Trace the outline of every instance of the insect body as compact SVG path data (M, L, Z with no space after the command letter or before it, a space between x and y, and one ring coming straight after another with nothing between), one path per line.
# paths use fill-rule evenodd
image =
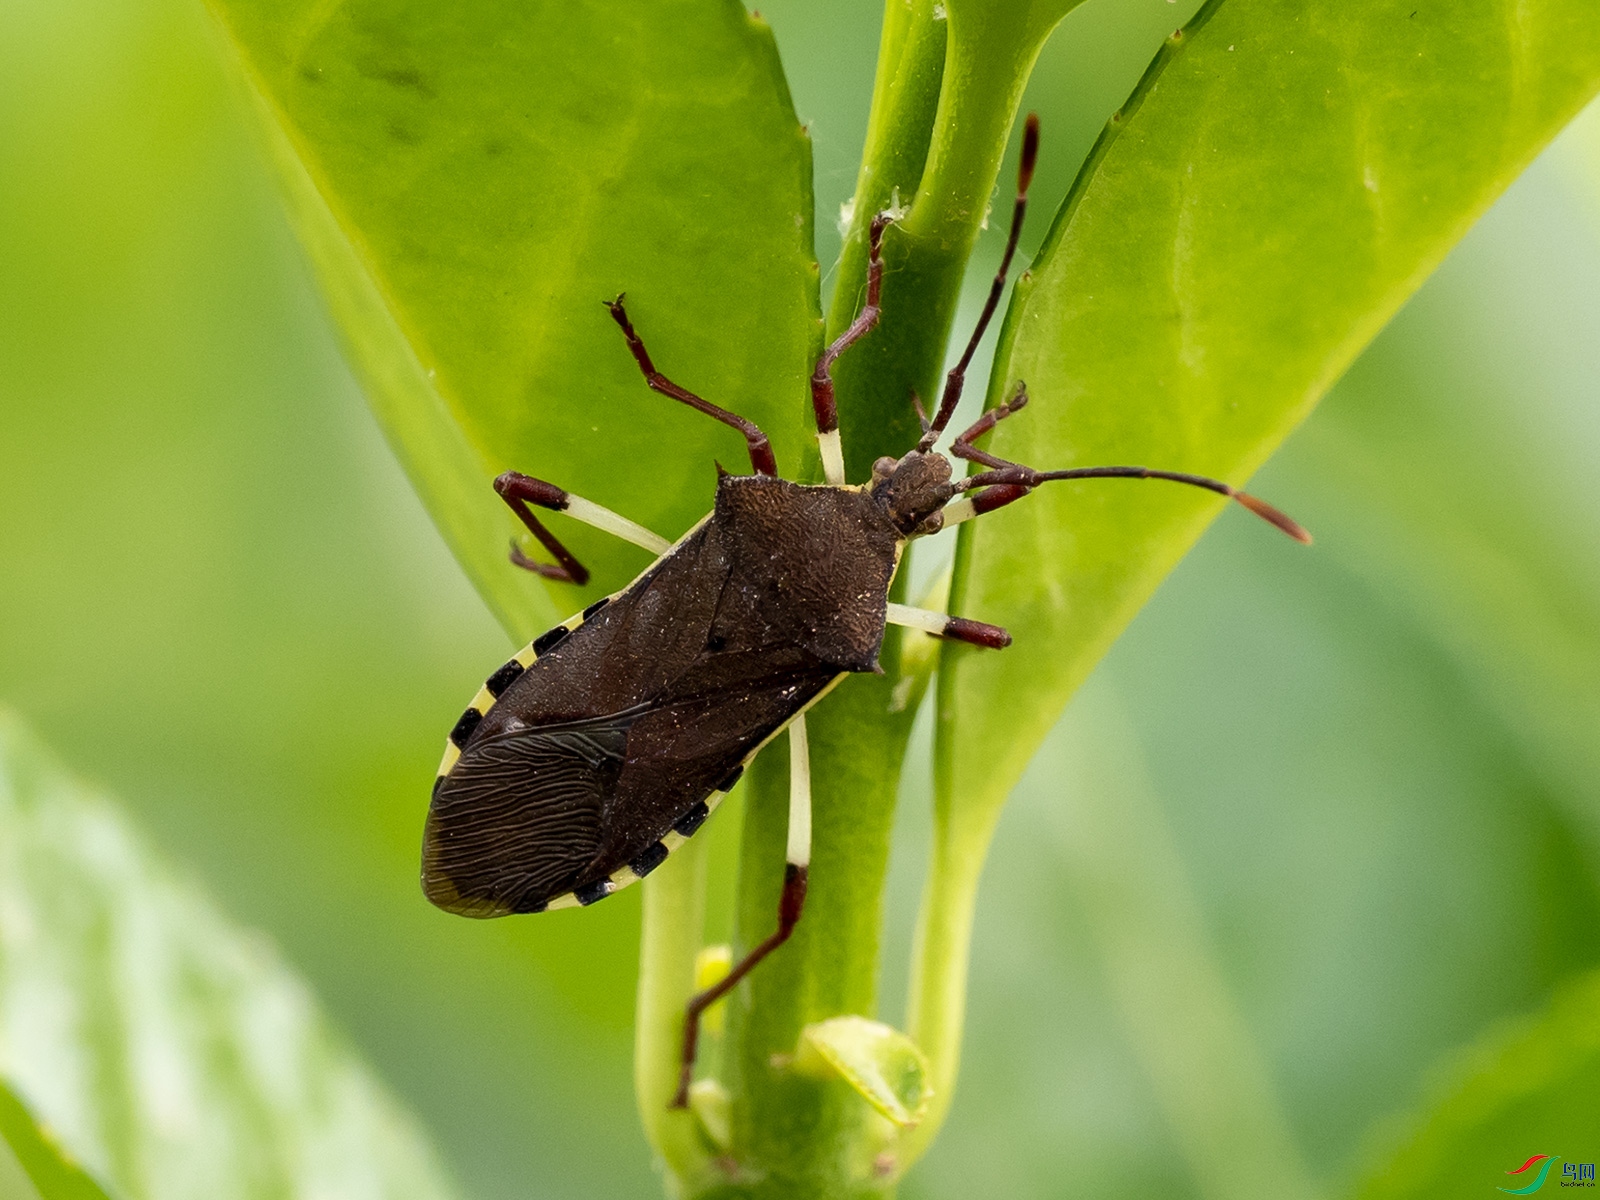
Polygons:
M874 669L886 621L886 597L903 538L887 505L867 491L797 485L772 476L721 476L712 515L632 584L506 664L452 736L462 753L440 777L426 839L425 884L434 903L466 915L491 916L596 900L653 868L706 817L710 799L728 791L750 757L845 672Z
M713 512L676 544L547 482L511 472L496 479L496 489L557 562L536 562L513 546L513 562L553 579L583 583L589 574L534 513L534 507L561 512L643 545L660 556L635 582L542 636L494 673L452 730L434 790L424 841L423 888L433 903L464 916L488 917L592 903L653 870L702 823L762 746L787 728L791 739L791 794L786 876L776 930L688 1006L678 1104L686 1103L701 1012L788 938L803 910L810 848L810 794L804 711L847 673L875 670L886 624L893 623L999 650L1010 636L995 626L889 602L886 597L907 541L1017 501L1045 482L1081 478L1155 478L1197 486L1231 497L1301 540L1310 538L1286 516L1217 479L1122 465L1046 472L991 456L974 442L1028 401L1024 386L954 439L948 453L984 468L957 481L950 458L932 449L953 415L970 359L999 300L1019 235L1038 142L1037 120L1029 117L1008 245L982 316L916 448L900 459L881 458L863 486L846 483L831 378L833 361L877 323L882 282L881 242L888 216L871 223L867 304L848 330L824 352L810 381L826 484L807 487L779 479L769 441L756 425L689 392L658 373L619 298L608 305L650 387L735 428L745 437L754 473L719 477Z

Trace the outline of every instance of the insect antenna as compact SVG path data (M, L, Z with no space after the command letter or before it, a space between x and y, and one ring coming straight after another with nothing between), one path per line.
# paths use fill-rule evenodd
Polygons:
M979 491L974 501L977 512L990 511L1014 500L1046 482L1099 478L1153 479L1174 482L1211 491L1233 500L1303 544L1312 544L1312 536L1304 527L1277 508L1222 481L1213 478L1186 473L1160 470L1137 466L1106 466L1043 471L997 459L985 454L981 460L1002 464L968 477L955 486L961 491ZM1010 487L1018 490L995 503L983 504L986 492L977 490L992 487Z
M987 411L953 440L949 454L990 469L968 477L956 485L959 491L972 493L969 508L947 510L946 524L953 524L1014 502L1042 483L1074 479L1099 478L1159 479L1202 488L1228 497L1298 541L1311 545L1311 534L1281 510L1220 480L1198 475L1131 466L1092 467L1043 472L1006 460L977 447L974 441L1026 406L1030 399L1024 382L1019 381L1009 401Z
M948 372L944 391L936 414L917 445L918 452L928 452L949 423L962 393L966 371L997 308L1018 243L1026 210L1027 192L1034 172L1039 144L1039 122L1037 114L1030 113L1026 120L1018 174L1018 186L1008 238L1001 263L974 331L957 365Z

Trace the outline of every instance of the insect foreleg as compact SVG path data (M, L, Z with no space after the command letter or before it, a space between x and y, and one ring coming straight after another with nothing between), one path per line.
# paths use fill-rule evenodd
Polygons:
M789 725L791 782L785 876L779 904L778 929L753 949L719 983L694 996L687 1005L679 1086L671 1106L686 1107L698 1043L700 1020L705 1010L732 990L761 961L788 940L800 918L806 893L811 843L811 797L809 753L803 712Z
M953 440L950 449L952 455L992 467L1016 465L978 449L974 444L976 440L986 434L1002 421L1019 411L1027 405L1029 397L1025 382L1018 381L1010 400L982 414L976 421Z
M739 431L745 437L754 473L777 476L776 460L768 438L754 422L716 405L674 383L657 370L641 339L634 329L624 307L624 297L620 295L605 305L622 331L632 354L651 389L677 400Z
M879 213L869 226L869 260L866 304L851 324L824 352L817 362L811 381L811 386L819 449L826 483L839 487L847 482L838 425L837 411L831 368L843 351L874 328L881 315L880 302L883 267L881 252L883 232L890 220L887 214Z
M931 635L993 649L1003 649L1011 644L1012 638L1006 630L997 626L911 606L890 602L887 606L887 621L892 624L918 629Z

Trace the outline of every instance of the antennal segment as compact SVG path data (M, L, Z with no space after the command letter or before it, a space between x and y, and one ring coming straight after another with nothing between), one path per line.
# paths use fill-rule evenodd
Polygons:
M1040 471L1024 466L1012 464L998 467L968 477L955 486L962 492L998 485L1024 489L1035 488L1046 482L1098 478L1152 479L1169 481L1208 490L1233 500L1303 544L1312 544L1312 535L1297 522L1275 507L1220 480L1192 474L1159 470L1136 466L1114 466L1079 468L1054 471ZM999 504L980 507L980 511L988 511ZM1020 494L1001 501L1006 503L1020 498ZM985 495L981 493L974 501L981 501Z
M949 423L962 394L966 371L997 308L1018 243L1026 210L1027 194L1036 163L1039 145L1039 122L1037 114L1029 113L1025 124L1018 176L1018 186L1009 234L1002 260L978 322L959 362L947 375L945 388L936 414L916 448L926 454Z

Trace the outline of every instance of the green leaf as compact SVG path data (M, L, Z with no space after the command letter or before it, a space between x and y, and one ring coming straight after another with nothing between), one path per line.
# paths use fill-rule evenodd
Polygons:
M1438 6L1366 2L1313 11L1291 0L1213 0L1184 34L1173 38L1087 162L1029 273L1020 280L1000 340L988 398L993 405L1024 379L1035 403L991 437L994 454L1045 468L1128 462L1215 475L1239 484L1270 454L1485 208L1600 85L1600 29L1581 0L1545 0L1520 6L1511 22L1500 5ZM955 611L1008 626L1019 649L995 656L947 649L940 681L938 827L924 907L911 1031L934 1062L936 1094L946 1094L955 1066L972 898L985 846L1002 801L1074 689L1223 503L1169 484L1097 482L1055 484L963 533L954 586Z
M836 1076L845 1080L864 1100L896 1126L903 1128L915 1126L926 1112L929 1101L927 1061L910 1037L886 1024L861 1016L847 1015L808 1025L801 1032L793 1063L795 1071L821 1078Z
M1521 1189L1534 1182L1539 1165L1513 1175L1531 1156L1543 1153L1566 1162L1594 1164L1600 1157L1594 1134L1600 1127L1600 1100L1592 1084L1600 1067L1600 972L1576 978L1558 993L1544 1013L1491 1032L1449 1064L1447 1081L1435 1086L1429 1110L1404 1133L1390 1139L1393 1151L1371 1165L1354 1193L1361 1200L1428 1200ZM1560 1184L1562 1167L1557 1165L1548 1183Z
M7 1200L107 1200L106 1194L72 1159L58 1144L48 1129L40 1126L28 1110L9 1088L0 1083L0 1195Z
M807 380L820 336L808 142L793 112L769 29L734 0L675 0L635 5L479 1L441 6L417 0L213 0L260 106L301 229L378 416L429 509L481 592L517 637L533 634L633 576L649 561L645 552L564 520L556 532L596 574L589 589L544 584L506 564L507 541L521 530L488 487L507 468L538 475L674 538L706 512L714 484L713 458L741 470L748 461L740 435L648 389L602 303L626 290L631 314L658 367L677 382L761 424L792 477L809 420Z
M38 1114L85 1165L127 1198L173 1200L265 1195L361 1195L435 1200L455 1195L420 1132L326 1024L305 989L258 937L235 928L192 887L174 879L112 805L64 773L10 715L0 710L0 1072L28 1094Z

